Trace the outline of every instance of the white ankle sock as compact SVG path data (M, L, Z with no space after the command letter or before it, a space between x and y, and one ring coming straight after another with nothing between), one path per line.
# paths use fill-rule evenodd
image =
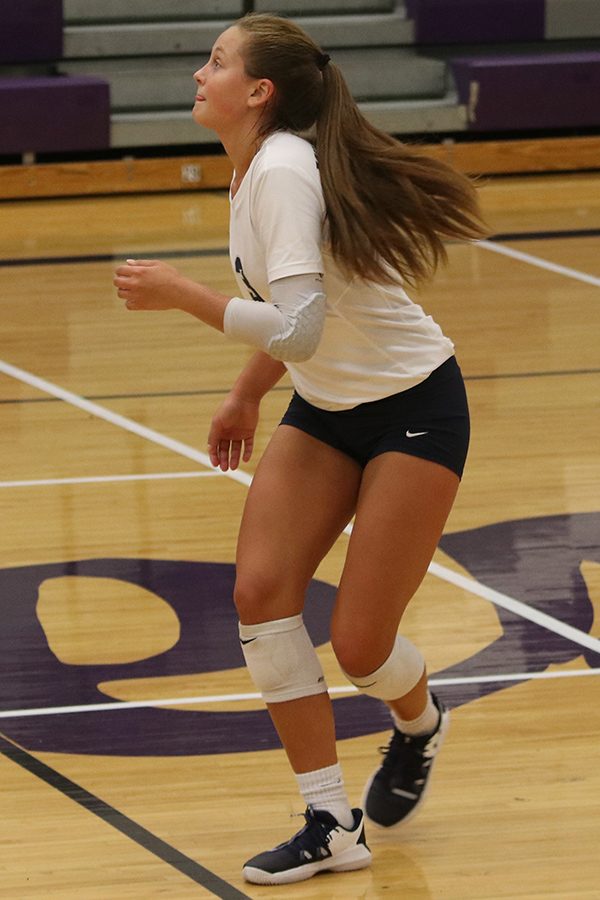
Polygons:
M432 699L431 693L429 693L427 705L423 713L416 718L411 720L404 720L393 710L391 710L393 719L396 726L402 733L413 736L419 736L433 733L437 728L440 718L440 714Z
M353 827L354 819L347 797L340 764L305 773L295 774L299 789L307 805L311 805L314 809L329 811L344 828L349 829Z

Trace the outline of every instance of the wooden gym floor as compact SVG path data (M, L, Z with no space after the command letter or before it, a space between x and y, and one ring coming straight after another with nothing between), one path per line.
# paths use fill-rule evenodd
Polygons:
M246 886L239 875L245 858L290 836L302 821L288 816L303 811L293 778L241 662L230 598L237 524L255 460L237 475L213 473L204 454L209 418L248 354L246 350L179 313L126 313L110 284L115 263L129 256L163 256L192 276L233 292L226 249L227 198L222 192L1 203L0 434L2 515L0 597L0 897L9 900L145 900L187 897L446 900L595 900L600 899L600 413L600 173L490 179L482 185L482 199L496 239L476 246L450 246L450 264L419 299L455 341L473 409L473 440L467 472L438 554L406 617L405 632L423 648L433 682L453 710L451 727L423 813L396 834L367 830L375 862L370 870L318 878L286 889ZM333 691L346 783L355 804L388 736L381 706L348 690L327 644L327 619L347 540L343 535L318 571L307 600L307 620ZM256 459L285 407L290 388L283 384L265 400Z

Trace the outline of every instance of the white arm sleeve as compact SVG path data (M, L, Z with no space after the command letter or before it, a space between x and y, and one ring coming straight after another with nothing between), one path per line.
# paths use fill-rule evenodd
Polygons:
M313 273L291 276L273 281L270 285L272 303L264 303L232 298L226 306L224 318L224 333L228 336L263 350L273 357L282 361L297 362L306 361L316 352L321 336L325 319L326 297L322 290L322 280L320 275Z

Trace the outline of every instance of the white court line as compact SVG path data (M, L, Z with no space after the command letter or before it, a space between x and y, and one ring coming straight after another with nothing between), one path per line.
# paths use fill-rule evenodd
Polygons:
M428 572L461 588L485 599L492 603L576 643L594 651L600 653L600 639L571 626L516 599L495 590L437 563L431 562Z
M184 443L177 441L110 410L0 359L0 371L41 391L47 393L89 413L150 441L202 464L212 470L212 466L207 455ZM516 614L582 646L600 653L600 640L578 629L572 627L515 599L486 587L478 582L460 575L445 567L431 562L428 572L440 578L456 585L499 606L509 609ZM226 476L249 487L252 479L249 474L238 469L226 471ZM350 525L343 530L348 534L352 531Z
M518 600L486 586L479 582L454 571L432 560L428 568L428 573L435 576L488 601L542 627L571 641L594 651L600 653L600 639L569 625ZM349 535L352 530L352 523L343 530Z
M208 455L199 451L195 448L173 439L110 410L29 372L12 365L0 359L0 371L13 378L52 396L56 397L96 417L104 420L125 430L187 458L199 463L209 469L213 468ZM250 476L246 473L237 470L226 473L229 477L247 486L251 480Z
M78 477L30 480L0 481L0 488L32 487L83 484L138 481L205 477L215 477L225 474L219 471L191 471L187 472L154 473L122 475Z
M135 701L115 701L104 703L70 706L27 709L0 712L0 718L22 718L40 716L126 710L134 709L202 704L219 704L227 702L238 702L262 699L262 695L256 691L246 693ZM438 687L443 686L488 683L516 682L562 678L594 676L600 675L600 668L590 669L547 671L528 673L516 673L492 675L469 676L442 679L430 678L429 685ZM358 689L353 685L328 687L329 694L357 693Z
M487 240L475 242L475 245L496 253L527 263L554 273L563 275L595 286L600 287L600 278L571 268L556 264L539 257L516 250L508 246Z

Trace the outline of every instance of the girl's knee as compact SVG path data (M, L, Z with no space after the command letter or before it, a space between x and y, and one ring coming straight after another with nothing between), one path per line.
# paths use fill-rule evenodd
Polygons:
M241 622L252 623L265 621L264 610L270 606L274 590L274 586L268 577L262 577L256 573L246 575L238 572L234 588L233 599Z
M332 626L331 639L332 647L338 662L343 671L352 675L361 676L366 675L378 668L385 660L389 654L393 645L395 635L390 635L388 639L376 630L372 630L350 622L347 626Z
M392 638L391 645L383 647L378 643L376 649L362 643L359 639L348 645L337 644L336 655L346 677L360 690L369 695L388 701L403 697L419 683L425 671L425 661L418 648L401 635L397 634Z
M266 569L262 572L254 570L247 572L238 570L234 588L233 597L240 621L246 624L254 624L296 615L303 609L304 588L296 588L285 579Z

